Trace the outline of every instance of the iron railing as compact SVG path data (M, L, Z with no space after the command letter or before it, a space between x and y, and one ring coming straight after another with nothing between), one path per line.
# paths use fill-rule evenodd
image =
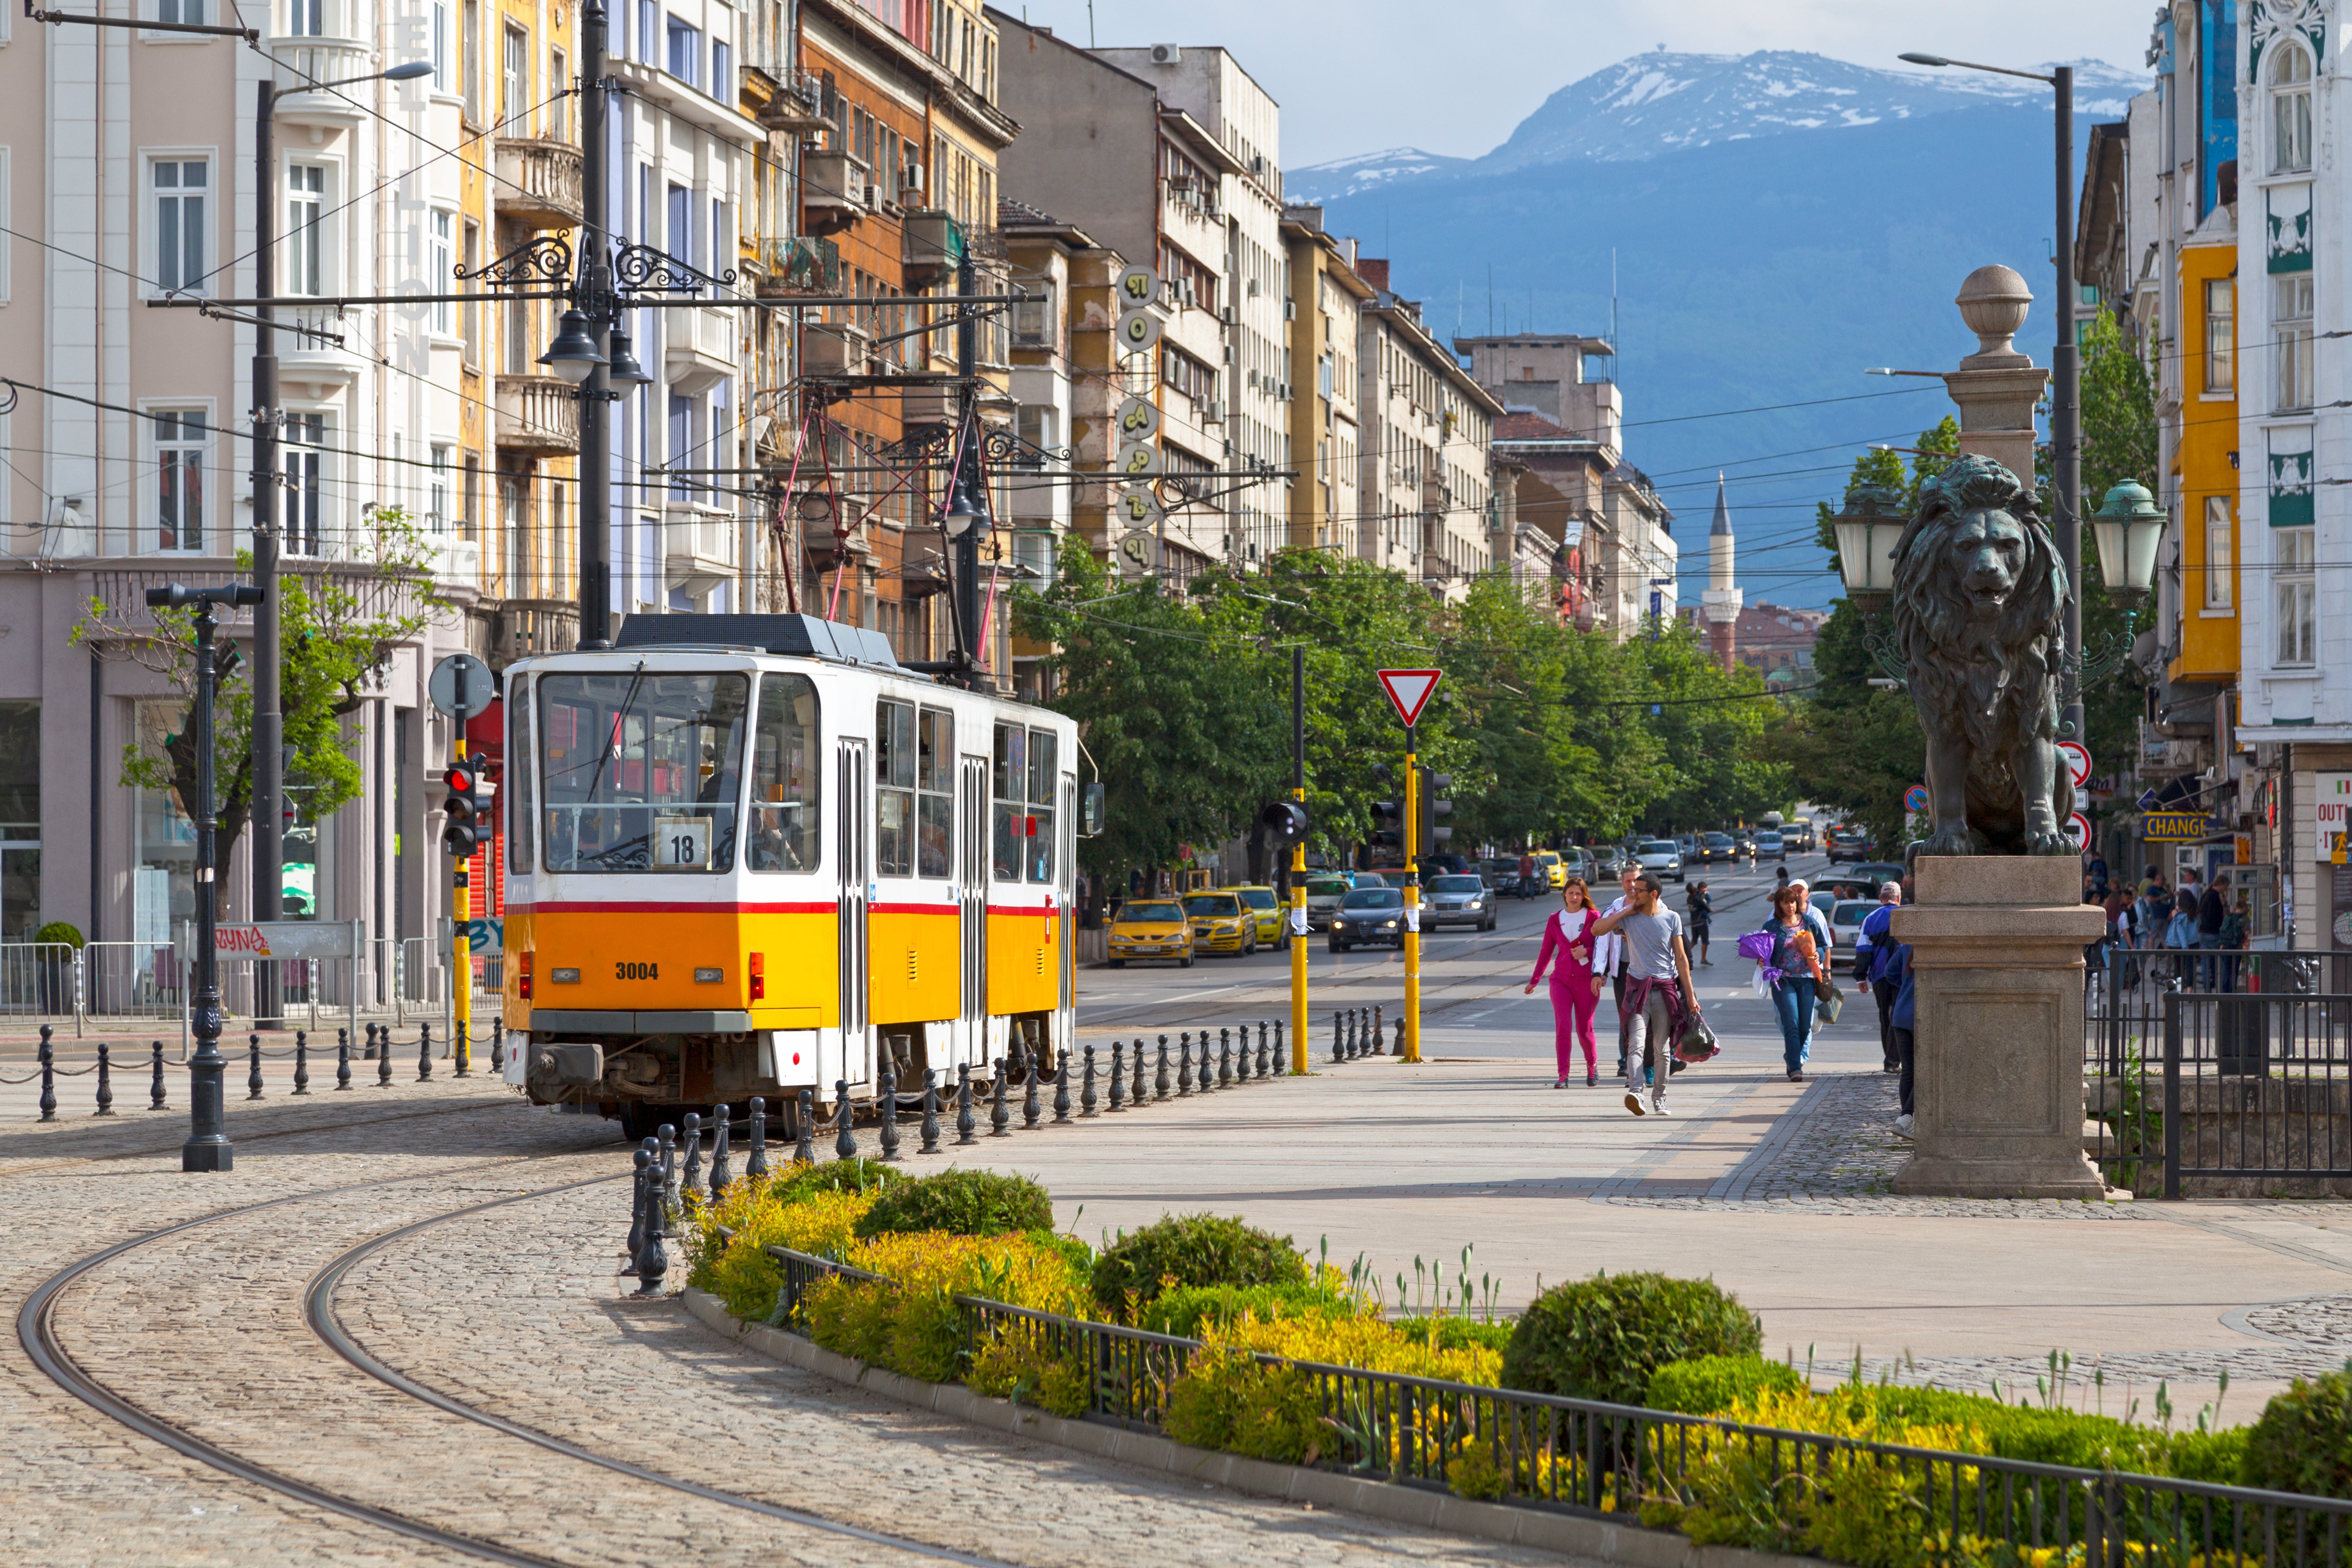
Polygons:
M1170 1390L1203 1355L1249 1356L1263 1371L1307 1393L1319 1436L1302 1461L1328 1470L1575 1514L1673 1528L1694 1509L1743 1513L1749 1527L1781 1530L1780 1549L1801 1550L1805 1515L1839 1507L1839 1490L1856 1479L1877 1508L1895 1494L1934 1561L2053 1563L2095 1568L2201 1562L2212 1568L2344 1568L2352 1501L1925 1448L1210 1347L1197 1341L961 1296L963 1365L1005 1335L1027 1336L1032 1351L1083 1372L1085 1420L1162 1433ZM768 1247L784 1279L772 1321L790 1328L807 1289L830 1276L877 1277L814 1255Z

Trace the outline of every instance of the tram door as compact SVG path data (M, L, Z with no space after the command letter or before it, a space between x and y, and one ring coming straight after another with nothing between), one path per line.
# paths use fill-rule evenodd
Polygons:
M989 808L990 794L990 758L967 754L962 758L959 792L959 841L957 888L961 955L961 1018L957 1041L958 1061L978 1064L987 1061L987 903L990 867Z
M1076 896L1076 832L1077 825L1077 786L1075 774L1065 774L1060 786L1060 806L1055 824L1058 908L1055 916L1061 927L1054 935L1060 945L1060 973L1054 1044L1057 1061L1062 1052L1075 1047L1075 955L1077 909Z
M867 1040L868 900L872 815L867 742L860 738L841 741L837 762L837 802L839 886L837 912L841 1058L837 1063L820 1068L819 1099L833 1090L833 1079L862 1083L869 1077Z

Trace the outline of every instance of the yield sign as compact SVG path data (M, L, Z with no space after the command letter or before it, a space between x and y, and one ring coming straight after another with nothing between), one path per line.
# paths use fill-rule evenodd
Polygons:
M1378 677L1403 724L1409 728L1413 726L1442 678L1442 671L1435 669L1385 669L1378 672Z

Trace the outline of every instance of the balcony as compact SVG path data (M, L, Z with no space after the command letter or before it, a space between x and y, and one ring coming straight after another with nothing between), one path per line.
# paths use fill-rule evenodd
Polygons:
M460 588L478 592L480 584L481 548L478 542L459 538L453 533L428 533L424 539L427 567L436 586Z
M778 84L772 97L761 106L758 115L760 123L771 129L798 133L823 129L834 122L825 110L824 88L821 79L814 72L782 65L758 68Z
M667 586L698 597L735 579L737 521L730 514L673 505L665 510L665 578Z
M280 122L353 127L371 118L367 106L385 89L382 83L353 82L331 91L310 90L312 84L365 76L380 68L379 54L371 43L357 39L307 36L278 36L269 39L269 53L276 66L274 117Z
M943 209L927 208L908 212L902 226L902 263L905 285L908 289L923 289L951 279L967 252L963 234L950 215Z
M841 290L840 254L838 246L830 239L808 237L771 237L760 240L760 265L762 275L757 288L761 297L787 297L802 293L830 294Z
M863 374L868 357L870 334L862 328L847 323L808 323L801 332L799 374L807 377L839 377Z
M526 657L572 650L578 643L580 612L578 604L565 600L516 598L500 601L491 616L489 661L495 668Z
M565 142L500 137L497 143L494 198L498 216L540 229L571 228L583 222L583 154L578 147Z
M734 311L701 306L666 306L663 339L667 378L674 393L691 395L737 373L740 324Z
M541 457L576 455L579 447L578 393L571 384L556 376L500 374L496 379L497 444L501 451Z
M871 172L865 163L846 152L810 150L803 153L801 187L804 229L822 234L835 232L866 215Z
M276 335L282 380L355 382L370 361L362 349L372 340L372 307L321 304L278 309L275 319L278 331Z

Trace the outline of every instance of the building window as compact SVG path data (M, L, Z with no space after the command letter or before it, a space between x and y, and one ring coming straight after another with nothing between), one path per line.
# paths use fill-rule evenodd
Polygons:
M449 91L448 54L448 8L446 0L435 0L431 8L429 47L433 68L431 78L433 91L439 93Z
M551 52L550 94L548 106L549 133L551 139L561 142L570 141L570 126L568 110L571 84L567 58L563 50L558 49Z
M482 125L482 35L479 0L465 0L463 14L462 59L464 117L469 123Z
M667 447L665 456L667 465L673 470L668 492L673 500L690 502L696 497L696 486L690 478L677 474L676 470L688 464L694 447L693 433L694 398L674 392L669 395L668 408Z
M463 362L468 368L478 368L481 363L480 345L480 306L477 299L469 298L463 302L462 331L464 346ZM464 264L470 278L480 265L480 229L477 223L467 220L462 230Z
M659 11L655 0L639 0L637 10L638 20L637 58L642 63L657 64L659 46Z
M163 551L201 551L205 543L205 462L209 433L205 414L199 410L165 410L152 416L157 481L157 548Z
M519 475L502 472L498 480L500 538L505 552L504 573L506 595L514 597L528 597L530 590L524 481Z
M713 39L711 46L711 70L709 87L711 94L724 101L732 94L733 69L731 46L724 40Z
M667 19L667 71L674 77L689 86L699 86L700 30L673 16Z
M428 517L433 532L446 531L449 515L451 475L450 471L451 446L436 442L430 447L431 469L428 484Z
M163 160L151 164L154 210L155 257L154 280L166 292L203 292L207 268L209 171L208 159Z
M2234 279L2209 279L2204 286L2205 319L2205 371L2204 390L2209 394L2231 394L2234 392Z
M2312 162L2311 58L2295 44L2282 41L2274 47L2271 74L2273 96L2271 174L2308 171Z
M2218 496L2205 499L2205 585L2202 604L2207 610L2226 611L2231 607L2234 559L2230 499Z
M288 554L317 556L320 552L321 526L321 468L327 433L324 415L298 413L286 416L284 468L287 482L281 493L282 520L281 533Z
M501 129L507 135L526 136L529 132L528 39L524 30L510 26L503 29L499 107Z
M692 192L685 187L671 184L667 188L667 225L662 245L671 255L691 266L700 267L701 261L695 249L692 232L693 214Z
M478 453L468 451L464 458L460 518L461 531L467 539L478 539L477 525L481 516L481 459Z
M1027 347L1049 348L1053 346L1052 332L1054 319L1054 279L1042 279L1026 290L1034 298L1013 308L1013 334L1016 343Z
M431 306L431 331L436 335L446 337L453 331L453 303L445 296L454 286L453 227L454 215L446 211L436 211L431 215L430 236L430 266L431 291L443 297L436 300Z
M205 0L157 0L156 19L163 22L202 26L206 23L206 8Z
M2314 284L2310 273L2274 276L2273 321L2277 373L2274 408L2281 410L2308 408L2315 402L2313 344Z
M322 239L327 174L324 165L292 163L286 170L289 195L286 255L289 258L288 290L293 294L314 296L325 294Z
M323 0L288 0L289 34L299 37L320 37L324 35L325 8Z
M2282 667L2311 666L2315 658L2314 528L2284 528L2273 532L2276 560L2274 585L2277 636L2275 665Z

